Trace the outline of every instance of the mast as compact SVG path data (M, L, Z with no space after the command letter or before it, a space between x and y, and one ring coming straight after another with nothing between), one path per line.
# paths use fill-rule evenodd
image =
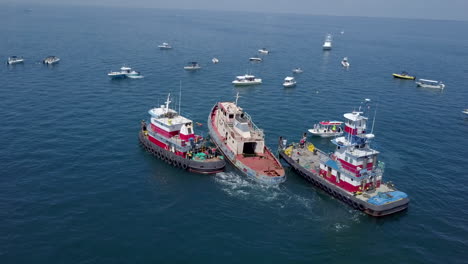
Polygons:
M236 106L237 107L239 96L240 98L239 93L238 91L235 98L236 98L235 104Z
M169 104L171 103L170 98L170 94L169 92L167 99L165 103L166 103L166 114L168 112L169 108Z
M179 105L178 114L181 115L180 109L181 105L181 81L180 79L179 94Z

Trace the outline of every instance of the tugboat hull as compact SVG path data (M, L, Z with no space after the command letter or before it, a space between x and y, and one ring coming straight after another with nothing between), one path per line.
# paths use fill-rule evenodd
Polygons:
M143 131L140 131L139 136L139 141L143 148L158 158L173 166L196 173L205 174L213 174L218 173L224 171L225 165L226 164L224 160L212 161L206 162L189 159L179 156L172 152L157 146L148 140Z
M301 166L290 157L281 149L279 152L279 157L289 164L294 171L302 177L319 188L357 210L362 211L367 214L376 217L384 216L396 213L404 210L408 208L409 202L409 198L404 198L400 200L382 205L376 205L366 202L355 197L351 194L332 184L319 175L308 170Z

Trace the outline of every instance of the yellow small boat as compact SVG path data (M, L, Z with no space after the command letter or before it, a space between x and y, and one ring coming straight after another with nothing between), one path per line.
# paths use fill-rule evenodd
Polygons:
M393 77L396 78L410 80L414 80L417 78L414 76L410 76L407 72L403 72L399 74L395 73L393 73Z

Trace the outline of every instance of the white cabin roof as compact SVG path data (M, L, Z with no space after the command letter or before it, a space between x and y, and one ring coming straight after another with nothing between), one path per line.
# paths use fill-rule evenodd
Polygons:
M283 80L288 81L294 81L294 77L288 77L290 76L287 77Z
M419 81L428 83L432 83L436 84L440 82L439 81L433 80L423 79L419 79Z
M365 120L369 119L367 117L361 116L362 112L353 111L352 113L347 113L343 115L346 119L353 121Z

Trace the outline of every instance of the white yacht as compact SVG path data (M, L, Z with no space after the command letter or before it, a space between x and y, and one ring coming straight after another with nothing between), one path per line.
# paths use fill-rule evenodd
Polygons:
M216 64L219 62L219 59L215 57L213 59L212 57L212 61L215 65Z
M192 62L190 63L186 66L183 68L186 70L196 70L201 69L201 66L196 62Z
M235 85L236 86L244 86L261 84L263 79L257 78L253 75L245 74L247 75L240 76L236 76L236 79L231 83Z
M465 109L461 112L468 115L468 109Z
M431 80L423 79L419 79L416 83L418 87L426 88L443 89L445 88L445 84L444 84L440 81Z
M14 64L23 63L24 61L23 57L12 56L7 59L7 64L10 65Z
M294 77L289 77L289 76L284 79L283 86L286 88L294 87L296 85L296 81Z
M296 68L292 70L292 72L298 74L299 73L303 73L303 70L300 68Z
M264 54L269 54L269 50L266 49L266 48L262 48L258 50L259 53Z
M258 57L253 57L249 58L249 61L256 62L261 62L264 60L262 58Z
M44 64L48 64L49 65L57 63L60 61L60 58L59 58L55 56L49 56L47 57L43 60L43 61Z
M323 46L323 50L331 50L332 48L332 36L331 34L327 34L325 38L325 40Z
M158 48L163 49L172 49L172 46L165 42L160 45L158 45Z
M143 78L143 77L140 72L133 70L132 69L132 68L125 66L124 66L120 68L120 71L112 71L108 73L108 76L113 79L117 79L130 78L132 79Z
M346 68L350 66L350 64L347 57L344 57L342 61L341 62L342 66Z

